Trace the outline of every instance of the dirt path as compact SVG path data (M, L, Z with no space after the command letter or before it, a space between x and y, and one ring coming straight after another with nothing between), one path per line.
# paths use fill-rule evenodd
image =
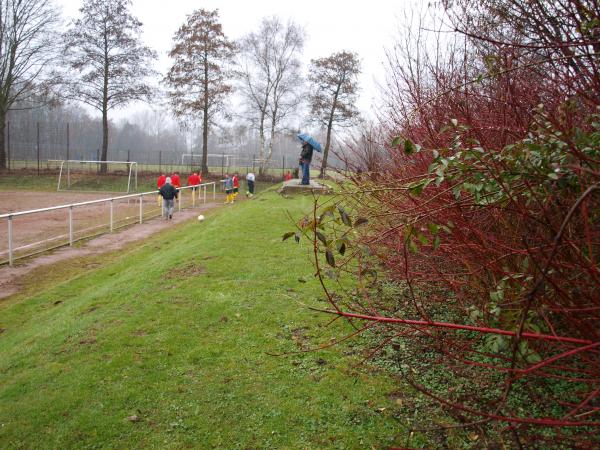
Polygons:
M175 213L171 222L167 222L160 218L151 219L144 223L133 225L123 230L110 234L105 234L90 240L81 246L75 247L64 247L52 252L31 259L26 262L15 267L4 266L0 268L0 300L15 294L21 289L21 278L36 268L55 264L61 261L76 257L99 254L117 250L132 242L140 241L165 228L197 217L200 212L204 212L217 206L219 203L208 203L196 208Z

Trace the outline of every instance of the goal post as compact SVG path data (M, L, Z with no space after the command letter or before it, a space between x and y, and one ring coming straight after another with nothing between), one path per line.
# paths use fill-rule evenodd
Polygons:
M129 193L133 190L137 192L138 184L138 169L137 162L129 161L105 161L83 160L48 160L49 165L52 162L57 163L59 167L59 173L57 185L57 191L61 191L77 189L82 190L90 190L90 185L92 188L105 187L98 190L114 190L112 189L107 189L103 184L99 183L100 179L99 173L111 175L117 179L117 182L110 185L113 189L115 186L117 191L121 191ZM127 180L126 187L124 182L125 176ZM119 184L120 179L124 180ZM104 166L106 170L101 170Z

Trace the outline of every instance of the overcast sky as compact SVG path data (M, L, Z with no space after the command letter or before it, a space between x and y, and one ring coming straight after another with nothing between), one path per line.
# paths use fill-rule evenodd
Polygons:
M369 110L377 94L376 81L382 81L384 73L382 64L385 58L384 48L391 46L397 34L398 25L403 19L405 10L414 2L408 1L378 0L356 3L345 0L306 0L300 1L270 0L133 0L133 13L143 22L144 42L158 52L159 58L156 69L164 74L169 66L168 52L172 44L172 37L193 10L201 8L210 10L219 9L223 31L231 39L236 39L252 31L258 30L261 19L268 16L278 16L285 21L291 19L306 29L308 38L304 54L307 67L311 59L325 57L342 50L357 52L361 60L363 73L360 80L362 90L358 106L363 112ZM82 0L55 0L62 8L66 18L77 17Z

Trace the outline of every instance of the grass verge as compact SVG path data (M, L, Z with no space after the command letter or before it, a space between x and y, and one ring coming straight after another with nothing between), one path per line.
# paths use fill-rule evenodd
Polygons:
M394 413L397 383L382 372L355 366L357 359L343 345L326 351L296 353L286 356L269 355L302 351L348 333L348 325L340 321L328 326L329 317L310 311L299 304L318 304L322 295L306 258L309 249L281 242L280 236L290 228L285 210L297 216L311 207L310 197L283 198L271 191L252 200L210 213L204 222L187 222L116 253L74 261L32 273L23 294L0 303L0 448L375 448L423 445L420 436L409 439L401 418Z

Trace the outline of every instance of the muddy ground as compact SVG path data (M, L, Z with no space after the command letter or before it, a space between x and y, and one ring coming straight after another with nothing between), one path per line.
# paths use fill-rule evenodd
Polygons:
M76 247L63 247L18 261L15 267L9 267L7 263L0 266L0 300L19 292L22 277L38 267L52 265L69 258L96 254L116 250L132 242L141 240L170 225L194 218L201 212L215 207L221 203L207 200L206 204L195 203L194 209L184 209L192 204L190 196L184 197L181 212L177 207L172 221L168 223L159 217L160 209L156 198L149 196L143 200L144 223L139 225L139 199L125 200L114 203L113 218L115 225L123 224L122 228L115 229L114 233L109 233L109 205L103 204L76 208L73 214L74 238L95 234L101 234ZM68 208L56 211L26 215L13 220L13 248L17 249L15 255L33 253L49 247L68 243ZM74 203L109 197L109 195L100 193L72 193L26 192L1 192L0 197L0 214ZM7 260L7 219L0 219L0 262Z

